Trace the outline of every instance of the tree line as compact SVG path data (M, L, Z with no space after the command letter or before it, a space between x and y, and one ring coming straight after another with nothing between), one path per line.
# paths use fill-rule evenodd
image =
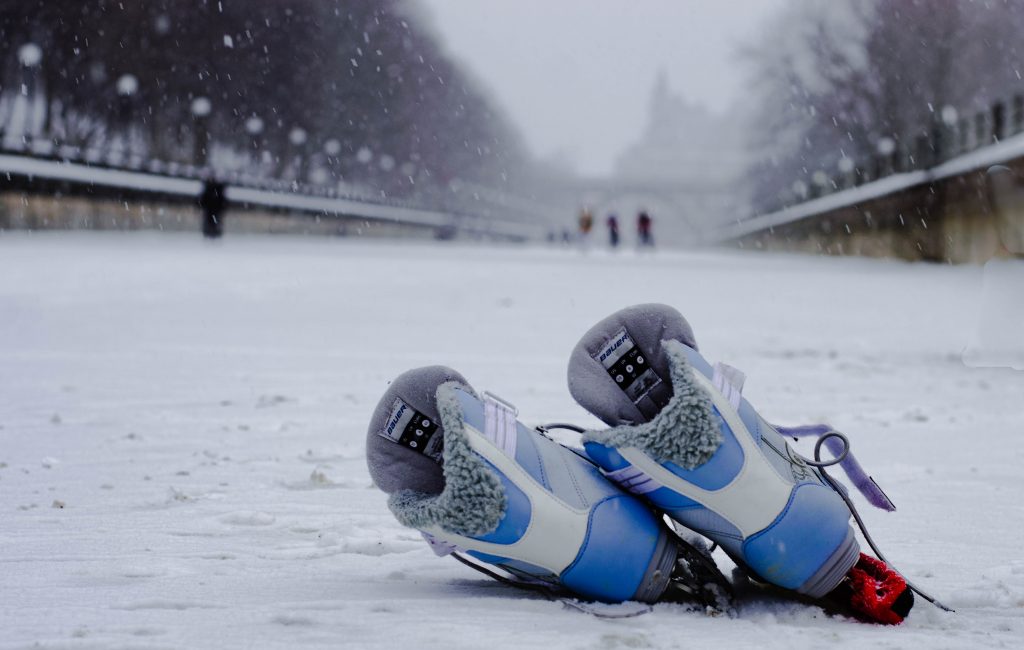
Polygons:
M61 143L100 148L116 143L161 160L194 159L200 153L228 165L246 164L264 175L308 181L364 183L394 196L443 189L457 181L502 188L524 170L527 160L518 134L477 84L440 48L420 10L411 0L146 0L0 0L0 92L10 108L30 77L44 136ZM37 45L41 58L37 65L25 65L25 44Z
M754 209L763 212L800 200L820 180L884 151L914 152L917 142L934 149L950 145L938 135L967 127L963 119L1024 91L1021 35L1024 31L1024 3L1007 0L794 0L768 26L762 38L743 52L752 72L750 92L754 109L750 126L754 162L749 173Z

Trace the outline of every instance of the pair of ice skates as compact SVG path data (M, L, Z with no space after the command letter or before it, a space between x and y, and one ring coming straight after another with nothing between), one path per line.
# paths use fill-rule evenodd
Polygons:
M457 371L439 365L407 371L391 384L374 413L367 437L367 459L373 480L390 495L389 507L400 523L419 530L439 555L450 554L495 578L540 591L594 612L580 601L607 603L689 601L716 611L732 611L732 584L719 572L701 536L723 550L751 580L884 624L901 622L913 605L912 587L886 563L861 553L849 520L853 509L845 490L823 468L841 463L854 484L874 506L892 510L892 504L849 454L847 439L825 427L780 428L768 424L742 396L744 374L724 364L710 365L700 354L690 326L676 310L662 305L640 305L613 314L588 331L572 353L567 376L573 398L612 428L582 433L582 450L561 445L546 434L554 425L532 429L518 422L516 409L491 393L477 393ZM792 452L785 436L818 435L814 461ZM819 449L825 443L836 456L821 462Z

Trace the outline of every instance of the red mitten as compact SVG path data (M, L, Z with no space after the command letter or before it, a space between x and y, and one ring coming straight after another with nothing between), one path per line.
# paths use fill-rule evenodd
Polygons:
M904 578L882 561L862 553L856 565L848 572L841 598L848 599L848 603L858 615L875 622L894 625L902 622L913 606L914 598Z

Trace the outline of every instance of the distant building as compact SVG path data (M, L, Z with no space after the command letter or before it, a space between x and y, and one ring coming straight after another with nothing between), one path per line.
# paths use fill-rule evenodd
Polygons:
M699 104L689 102L669 87L666 75L663 70L658 76L650 98L648 120L645 130L640 139L624 151L617 159L614 174L620 178L682 183L689 185L714 185L736 182L746 163L739 120L715 115Z
M701 240L702 234L747 212L747 201L743 174L747 164L744 149L744 132L739 118L714 114L699 104L689 102L669 87L666 76L663 71L658 76L650 98L647 124L641 137L618 157L612 177L619 186L633 190L621 192L614 199L599 204L602 209L616 210L621 215L632 215L631 221L641 209L648 211L653 219L654 238L661 244L691 244Z

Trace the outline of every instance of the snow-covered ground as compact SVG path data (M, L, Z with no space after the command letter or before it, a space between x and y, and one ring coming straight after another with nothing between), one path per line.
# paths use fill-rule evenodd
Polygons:
M1024 372L966 368L959 355L971 331L980 281L979 269L865 260L725 253L633 255L558 250L485 248L235 236L212 245L189 234L2 234L0 245L0 648L217 647L590 648L1019 647L1024 637ZM883 628L823 615L817 608L762 595L743 602L737 618L711 617L671 604L634 619L604 621L496 584L448 559L436 558L416 533L395 523L365 469L363 443L368 418L388 379L412 366L444 362L517 404L526 422L571 420L594 425L569 397L563 376L570 348L591 323L624 305L647 301L670 302L691 320L705 355L747 371L747 393L769 418L786 424L827 420L853 437L854 451L900 508L893 514L863 509L872 531L897 566L959 611L946 615L920 601L903 627Z

